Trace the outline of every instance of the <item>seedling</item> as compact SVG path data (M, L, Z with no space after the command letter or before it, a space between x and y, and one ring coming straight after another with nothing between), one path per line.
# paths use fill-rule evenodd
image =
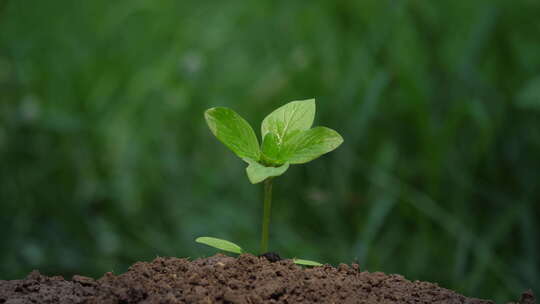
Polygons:
M209 237L198 237L195 241L198 243L204 244L218 249L236 254L248 253L239 246L229 241L217 238ZM293 262L297 264L308 266L322 266L322 264L311 260L292 258Z
M337 148L343 142L343 138L334 130L324 127L312 127L316 110L315 99L310 99L290 102L278 108L263 119L261 126L261 134L262 144L260 145L254 131L247 121L234 111L224 107L216 107L208 109L205 113L205 119L211 131L216 137L239 157L248 164L246 171L249 180L253 185L264 181L264 203L261 236L261 253L268 252L268 245L272 191L272 179L286 172L290 165L306 163ZM195 241L223 250L239 254L244 252L241 247L228 241L206 237L201 237ZM315 265L320 263L305 260L295 259L295 263L306 265Z

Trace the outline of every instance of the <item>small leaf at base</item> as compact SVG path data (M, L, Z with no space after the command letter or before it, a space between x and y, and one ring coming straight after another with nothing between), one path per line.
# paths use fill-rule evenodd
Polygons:
M293 261L296 264L307 266L323 266L323 264L314 261L302 259L298 259L294 258Z
M239 246L229 241L221 239L210 237L198 237L195 241L195 242L203 244L225 251L238 254L242 254L243 253L243 249Z
M253 160L248 158L242 159L250 165L246 168L246 172L251 183L255 184L263 181L270 177L274 177L279 176L286 172L289 167L289 163L286 163L279 167L267 167Z

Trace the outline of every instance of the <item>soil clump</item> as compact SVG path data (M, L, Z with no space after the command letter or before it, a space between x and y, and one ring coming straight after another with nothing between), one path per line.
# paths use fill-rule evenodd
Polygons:
M341 264L337 267L327 265L319 267L307 268L296 265L290 260L281 260L276 257L256 256L245 254L235 258L217 254L211 257L194 260L158 257L151 262L138 262L131 266L127 272L119 275L108 273L96 280L75 274L70 281L59 276L47 277L34 270L23 280L0 281L0 304L53 303L69 304L74 303L96 304L101 303L143 303L148 304L159 303L163 304L186 303L232 303L245 304L268 303L337 303L341 304L366 303L451 303L486 304L495 302L488 300L469 298L430 282L410 281L400 275L361 271L356 264L349 265ZM525 304L535 304L534 295L529 291L524 293L518 303Z

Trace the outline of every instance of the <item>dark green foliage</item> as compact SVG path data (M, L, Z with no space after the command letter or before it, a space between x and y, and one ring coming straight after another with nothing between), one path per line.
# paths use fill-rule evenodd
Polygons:
M340 149L306 166L295 166L275 184L273 230L272 247L283 256L299 256L330 263L358 260L362 268L403 274L410 279L430 280L468 295L508 300L524 288L540 286L540 156L540 2L534 0L362 1L313 1L306 3L286 1L226 2L182 1L54 1L0 0L0 279L20 278L36 267L48 274L84 274L97 276L107 271L123 272L131 263L160 255L193 257L215 252L192 244L195 236L209 234L236 241L250 250L257 248L261 193L245 179L243 165L209 133L201 113L212 105L239 109L253 126L284 101L317 97L317 121L338 131L347 140Z

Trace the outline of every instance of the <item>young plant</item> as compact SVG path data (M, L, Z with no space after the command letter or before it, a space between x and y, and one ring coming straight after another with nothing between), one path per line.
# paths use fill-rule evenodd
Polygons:
M239 157L248 164L246 171L249 181L253 184L264 182L263 216L261 234L261 253L268 252L268 245L272 191L272 179L286 172L290 165L306 163L318 157L335 149L343 142L343 138L334 130L324 127L312 127L316 110L315 99L310 99L290 102L278 108L263 119L261 126L261 145L249 123L233 110L223 107L210 108L205 113L206 121L211 131L216 137ZM242 248L228 241L204 237L196 239L199 242L220 249L236 253L243 253Z
M244 251L241 247L236 244L229 241L217 238L209 237L198 237L195 241L198 243L204 244L221 250L236 254L240 254L247 253L247 251ZM310 260L293 258L293 262L297 264L308 266L320 266L323 264Z

